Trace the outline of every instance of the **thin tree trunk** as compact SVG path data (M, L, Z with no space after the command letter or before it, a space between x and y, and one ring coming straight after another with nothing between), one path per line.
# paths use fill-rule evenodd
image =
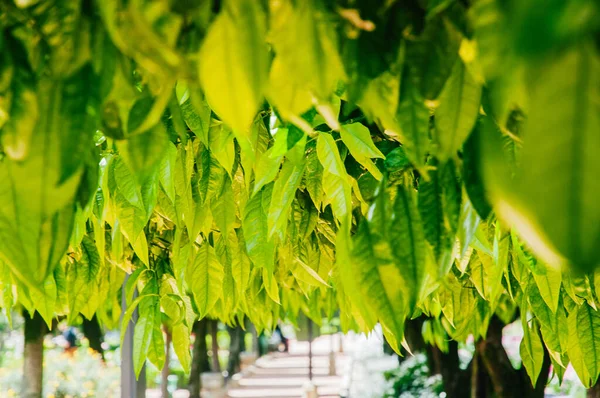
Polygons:
M469 375L471 379L470 388L470 398L480 398L495 397L492 391L492 383L486 368L481 354L476 350L469 365L470 371ZM460 387L458 387L458 391L460 391Z
M31 319L27 313L24 314L25 321L24 340L24 361L23 368L22 391L21 397L25 398L42 398L43 376L43 356L44 346L43 348L44 337L48 332L47 326L40 314L35 312Z
M166 337L165 350L165 362L163 368L161 372L161 392L162 398L169 398L170 395L168 389L168 378L170 371L169 367L170 359L170 348L172 337L171 332L167 326L165 326L164 329Z
M83 316L82 329L83 333L88 340L90 348L99 353L104 361L104 351L102 347L103 339L103 332L101 328L98 320L95 313L91 320L88 320Z
M234 327L228 327L230 338L229 356L227 370L229 378L234 374L240 371L240 353L242 352L244 344L243 340L243 329L239 326Z
M221 372L221 369L219 359L219 347L217 338L218 332L218 320L210 320L211 331L210 329L211 336L211 340L212 362L212 372Z
M201 373L209 371L209 365L206 340L206 336L208 331L208 319L204 318L195 322L193 326L193 332L195 335L195 339L193 347L193 353L190 376L188 385L188 389L190 393L189 398L200 398L201 387Z
M252 335L252 345L253 345L252 349L258 359L261 355L262 351L261 351L259 338L255 325L251 323L249 323L249 329Z

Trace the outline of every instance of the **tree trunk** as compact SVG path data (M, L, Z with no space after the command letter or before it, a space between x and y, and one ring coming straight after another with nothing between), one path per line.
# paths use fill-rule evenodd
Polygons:
M588 389L587 392L586 397L589 398L600 398L600 383L597 383Z
M470 398L480 398L495 397L492 391L491 382L490 377L484 364L482 356L476 350L469 365L470 371Z
M24 339L24 357L22 387L22 398L42 398L43 376L43 348L44 337L48 332L47 326L40 314L35 312L31 319L27 313L24 313L25 322Z
M258 359L261 355L262 351L260 346L259 337L255 325L249 322L249 329L252 335L252 349Z
M481 356L483 363L491 380L496 397L501 398L519 397L536 398L543 398L545 387L549 376L550 358L544 346L544 361L535 388L533 386L523 366L518 370L514 369L502 344L502 330L504 325L497 316L493 316L489 325L486 338L478 341L476 345L476 353Z
M166 334L165 353L165 362L163 368L161 372L161 394L162 398L169 398L168 383L168 378L170 371L169 367L170 361L170 348L172 336L170 329L166 326L164 326L165 336Z
M101 328L98 320L95 313L91 320L87 320L84 316L82 326L83 333L89 342L89 347L100 354L104 362L104 351L102 347L103 339L103 332Z
M208 324L208 318L204 318L195 322L192 330L195 335L195 340L193 346L193 352L190 376L188 385L188 389L190 393L189 398L200 398L201 387L201 373L209 371L210 368L208 358L206 339Z
M229 356L227 370L229 378L234 374L240 371L240 354L243 350L244 345L244 332L240 325L235 327L228 327L230 338Z
M211 336L211 340L212 362L212 372L221 372L221 369L219 359L219 347L217 338L218 332L218 320L210 320L211 331L210 329Z
M444 389L448 397L455 398L470 398L470 380L472 369L472 364L465 370L460 369L460 362L458 354L458 343L450 339L448 345L448 352L444 353L437 346L426 346L425 351L427 355L430 372L431 375L440 374L442 378Z

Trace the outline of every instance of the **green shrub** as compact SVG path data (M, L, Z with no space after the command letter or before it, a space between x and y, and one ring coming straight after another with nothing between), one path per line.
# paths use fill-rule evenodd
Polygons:
M429 370L426 361L426 356L423 354L416 354L416 355L405 359L398 368L388 371L384 375L388 383L388 387L383 398L408 398L412 397L429 398L444 396L442 380L441 375L429 376Z

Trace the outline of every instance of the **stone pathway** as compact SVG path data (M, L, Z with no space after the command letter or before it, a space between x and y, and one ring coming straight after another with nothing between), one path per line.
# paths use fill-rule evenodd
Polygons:
M377 328L368 336L351 333L343 336L342 349L340 351L340 335L318 337L313 343L313 384L316 385L319 398L347 397L352 398L380 398L386 385L382 372L397 367L397 358L383 354L381 331ZM308 383L308 342L290 340L290 353L272 353L262 357L228 382L226 398L302 398L305 384ZM335 373L330 375L330 355L332 348L335 356ZM188 398L188 391L178 390L173 394L173 398ZM160 392L156 390L156 395L147 394L147 398L160 398Z
M228 391L228 398L299 398L303 396L304 386L308 381L308 342L290 341L290 353L272 353L258 359L255 364L245 370L242 377L230 384ZM321 336L313 341L313 383L317 388L318 396L322 398L339 397L343 387L344 375L349 373L350 357L339 352L339 336ZM335 373L330 376L330 362L329 358L332 346L335 354Z

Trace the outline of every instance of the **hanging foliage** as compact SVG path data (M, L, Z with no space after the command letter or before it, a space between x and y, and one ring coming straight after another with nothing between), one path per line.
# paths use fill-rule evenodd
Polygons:
M120 1L9 0L0 3L0 306L8 312L15 304L40 313L49 326L56 315L97 317L110 328L118 326L121 291L127 296L126 325L136 307L140 314L134 330L134 364L138 373L146 358L160 368L164 361L162 322L171 324L176 354L189 369L189 334L196 318L210 316L231 324L247 316L259 329L272 328L281 317L294 321L300 311L318 323L339 310L343 329L368 332L379 322L390 345L399 351L406 321L423 313L437 322L431 332L458 340L485 335L492 315L510 321L518 308L526 332L521 347L524 366L535 385L547 350L558 375L570 362L586 386L595 383L600 374L599 325L596 288L600 230L600 158L595 152L600 146L600 8L597 1L374 1Z

